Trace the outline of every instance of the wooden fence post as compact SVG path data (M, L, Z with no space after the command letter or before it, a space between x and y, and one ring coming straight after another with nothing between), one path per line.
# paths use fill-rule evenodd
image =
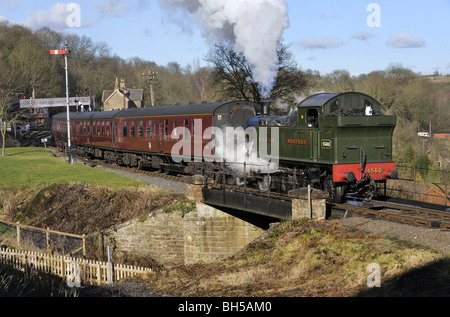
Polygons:
M101 285L102 282L101 265L99 261L96 261L97 265L97 285Z
M21 223L17 222L16 231L17 229L17 242L19 249L21 245L20 232L20 224Z
M86 254L86 241L85 234L83 234L82 237L82 241L83 255L85 258Z
M65 280L66 271L65 262L65 257L63 256L61 256L61 277Z
M50 239L50 234L49 229L50 228L46 227L46 241L47 249L47 253L50 253L51 248L50 243L51 242Z

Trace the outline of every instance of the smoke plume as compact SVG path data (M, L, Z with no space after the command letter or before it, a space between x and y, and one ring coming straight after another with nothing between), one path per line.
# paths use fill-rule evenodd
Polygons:
M264 98L268 96L272 89L277 75L278 65L277 49L283 40L283 31L289 27L288 6L285 0L160 0L161 7L165 9L186 28L188 21L195 20L202 28L203 36L210 41L229 40L234 44L234 50L243 54L253 71L254 80L260 84L260 89Z

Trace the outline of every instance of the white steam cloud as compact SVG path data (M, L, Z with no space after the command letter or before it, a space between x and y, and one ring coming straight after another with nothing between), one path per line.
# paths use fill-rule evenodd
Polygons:
M283 31L289 27L288 6L285 0L160 0L160 5L175 16L179 15L178 21L186 26L186 16L192 17L202 26L203 36L209 40L230 40L234 45L234 50L243 54L253 70L254 80L259 83L263 97L267 97L274 85L278 69L278 60L277 51L283 39Z

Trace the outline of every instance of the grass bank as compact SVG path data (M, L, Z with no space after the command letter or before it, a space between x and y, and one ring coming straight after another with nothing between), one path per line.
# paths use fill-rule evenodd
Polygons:
M139 187L143 185L142 182L115 174L110 172L95 169L83 164L68 164L68 162L51 154L50 150L42 148L7 148L5 157L0 157L0 188L13 188L29 186L47 185L57 183L66 184L73 183L88 184L113 188Z
M239 254L227 259L208 264L183 265L164 271L151 273L135 279L143 285L152 290L167 296L246 297L329 297L380 296L450 296L450 261L446 253L399 241L388 239L380 234L369 234L326 221L297 220L277 224L266 237L250 245ZM369 277L372 282L373 264L380 268L380 287L370 288L367 283Z

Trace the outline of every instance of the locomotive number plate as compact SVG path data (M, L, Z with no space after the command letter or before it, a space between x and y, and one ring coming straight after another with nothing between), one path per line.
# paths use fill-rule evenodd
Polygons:
M328 149L332 149L331 148L332 143L331 140L322 140L321 144L322 148Z

